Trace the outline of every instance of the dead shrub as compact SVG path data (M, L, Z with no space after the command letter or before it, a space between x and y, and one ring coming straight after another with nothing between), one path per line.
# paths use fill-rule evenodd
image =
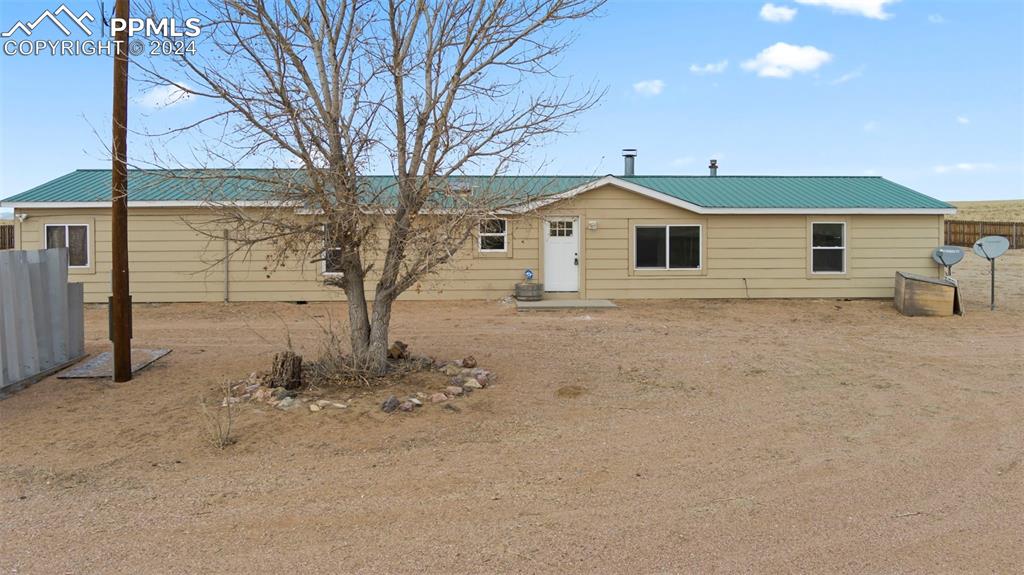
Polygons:
M303 377L308 389L333 387L366 389L384 387L403 381L412 373L431 370L435 365L432 359L410 355L407 351L408 346L399 342L391 347L401 351L396 358L390 358L387 362L387 371L380 375L373 374L355 362L353 357L343 352L343 338L333 329L333 322L329 320L325 323L317 322L323 334L318 359L303 364Z

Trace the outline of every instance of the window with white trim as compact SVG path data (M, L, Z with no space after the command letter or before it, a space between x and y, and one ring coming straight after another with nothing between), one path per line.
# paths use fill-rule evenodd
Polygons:
M840 274L845 273L846 250L845 241L845 222L812 222L812 241L811 245L812 259L811 269L812 273L830 274Z
M701 269L701 225L661 225L655 226L639 225L635 227L634 248L634 269Z
M503 219L487 219L481 221L479 225L479 234L478 247L480 252L505 252L507 249L507 220Z
M90 267L89 248L89 226L85 224L45 224L45 245L46 249L66 247L68 251L68 268L86 268Z
M573 237L574 220L555 220L549 222L549 235L552 237Z
M325 240L324 238L323 271L323 275L342 275L341 259L342 249L340 240L334 226L329 224L324 226Z

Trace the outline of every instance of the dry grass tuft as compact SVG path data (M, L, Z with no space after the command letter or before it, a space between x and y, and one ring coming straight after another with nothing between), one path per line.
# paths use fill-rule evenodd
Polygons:
M203 417L208 439L217 449L223 449L236 443L237 439L233 435L233 426L236 418L238 406L233 400L232 385L229 381L222 385L222 398L218 398L212 406L208 398L204 397L200 399L200 411Z

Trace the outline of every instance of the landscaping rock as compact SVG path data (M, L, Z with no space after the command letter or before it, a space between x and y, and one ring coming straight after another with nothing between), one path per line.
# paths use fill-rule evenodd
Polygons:
M347 408L347 405L346 404L338 403L332 403L331 405L336 408L338 408L342 409Z
M461 366L464 368L474 368L477 366L477 362L475 358L471 355L464 358L461 362Z
M310 404L308 409L312 412L317 412L321 411L322 407L316 404Z
M332 402L322 399L316 401L316 405L321 408L323 408L332 405Z
M403 342L396 340L390 347L388 351L388 357L395 360L402 359L409 359L408 345Z
M461 374L462 368L454 363L450 363L445 365L441 370L444 374L449 376L453 376Z
M291 393L283 387L276 387L272 389L271 394L273 398L277 400L282 400L291 397Z
M422 370L427 370L435 368L435 363L433 359L428 357L416 356L410 356L409 361L413 363L416 368Z
M387 398L382 404L381 407L384 412L389 413L393 412L399 407L400 403L396 396L392 395Z
M288 410L292 408L296 405L296 400L292 397L285 397L276 404L276 408L283 410Z
M435 393L430 396L431 403L439 403L444 402L448 400L448 396L444 393Z
M413 404L415 407L419 407L423 405L422 401L419 399L415 397L411 397L407 399L408 402Z
M456 386L452 385L454 386L449 386L444 389L445 393L450 396L460 396L464 394L464 389L460 386Z
M414 410L416 406L410 401L405 401L400 404L398 409L404 412L410 412Z
M467 379L462 385L463 388L468 390L471 389L482 389L484 386L475 379Z

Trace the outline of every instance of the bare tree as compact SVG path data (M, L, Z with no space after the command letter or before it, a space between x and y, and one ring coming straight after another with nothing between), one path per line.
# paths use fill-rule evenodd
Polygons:
M481 221L546 193L543 188L516 189L517 180L501 177L523 163L526 149L566 129L568 120L594 105L602 94L592 87L580 87L554 73L554 66L574 37L571 24L592 16L604 0L214 0L211 7L178 6L181 16L199 15L204 28L195 54L183 54L171 65L141 62L144 81L219 104L215 111L194 122L162 134L173 138L185 132L215 133L205 155L215 163L235 165L255 157L277 161L280 169L219 172L177 171L187 178L211 178L218 187L242 183L271 201L272 207L256 209L220 200L217 223L229 226L239 246L270 245L274 267L296 259L306 262L328 261L340 273L324 280L346 292L353 366L375 375L385 372L389 325L394 299L449 262ZM390 165L394 177L366 177L374 165ZM463 178L468 173L487 174L484 182Z

